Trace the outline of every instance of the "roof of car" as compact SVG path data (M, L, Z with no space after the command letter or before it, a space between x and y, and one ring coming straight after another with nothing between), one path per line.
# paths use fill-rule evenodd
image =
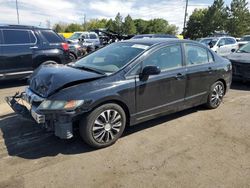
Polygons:
M175 42L186 41L190 41L188 40L183 40L172 38L144 38L140 39L131 39L123 41L121 42L129 42L137 44L151 45L149 46L163 43L169 43L175 41Z
M49 28L45 28L36 26L26 25L21 25L7 24L0 24L0 28L13 29L36 29L51 30Z

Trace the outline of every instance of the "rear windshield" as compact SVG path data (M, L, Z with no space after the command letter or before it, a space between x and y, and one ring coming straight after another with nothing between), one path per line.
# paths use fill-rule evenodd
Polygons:
M42 34L49 43L59 43L63 42L63 39L53 31L51 30L42 30L41 32Z
M240 40L243 41L250 41L250 36L245 36L247 37L244 37Z

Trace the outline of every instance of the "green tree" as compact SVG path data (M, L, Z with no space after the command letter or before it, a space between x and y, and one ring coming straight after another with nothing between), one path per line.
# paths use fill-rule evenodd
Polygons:
M114 31L118 33L118 34L122 34L123 32L122 28L123 24L123 19L120 13L119 12L116 16L114 21L113 22L113 27Z
M54 31L58 33L64 32L64 31L60 24L55 24L53 28Z
M227 24L227 29L228 31L232 36L239 37L243 35L248 33L250 30L250 24L249 26L250 18L250 13L248 7L248 2L245 0L232 0L230 7L228 7L228 12L229 16Z
M135 19L134 21L136 29L138 34L146 34L147 33L148 21L146 21L142 19Z
M208 9L207 13L205 14L203 26L204 28L203 33L204 31L204 36L207 36L215 32L216 31L220 31L225 30L226 25L228 16L226 7L225 6L224 0L214 0L214 3Z
M149 20L149 22L147 28L147 33L154 33L171 34L176 34L178 29L177 27L173 25L169 25L168 21L167 21L163 19L157 18L158 19Z
M86 23L86 26L87 30L97 29L100 28L106 28L106 25L108 21L105 19L92 19Z
M187 26L185 34L185 38L195 39L205 37L206 30L205 32L206 27L203 26L206 25L206 24L204 20L206 15L207 15L208 9L195 9L191 16L190 17L187 23Z
M129 35L134 34L136 33L136 29L135 24L133 20L129 14L126 18L125 16L125 20L123 25L123 29L122 29L124 34L128 34Z
M65 32L71 32L82 31L83 29L82 25L74 23L73 23L69 25L68 25L65 30Z

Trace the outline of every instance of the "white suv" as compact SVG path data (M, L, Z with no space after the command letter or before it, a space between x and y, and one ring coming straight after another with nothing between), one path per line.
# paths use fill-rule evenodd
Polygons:
M66 40L69 40L73 42L78 42L79 40L83 42L90 43L91 43L96 47L94 48L99 48L101 45L99 37L95 32L74 32L71 37L70 37Z
M220 55L222 56L226 56L228 55L239 48L238 44L235 38L231 37L210 37L208 38L204 38L200 40L200 44L201 43L207 46L208 46L214 51Z

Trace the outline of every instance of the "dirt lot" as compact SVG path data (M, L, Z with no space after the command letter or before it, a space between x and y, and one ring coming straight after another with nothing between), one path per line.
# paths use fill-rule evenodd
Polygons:
M31 122L14 115L3 101L3 96L13 93L15 90L23 88L23 83L15 85L11 84L1 85L0 94L0 187L117 187L205 187L209 188L222 187L228 187L245 188L250 187L250 84L246 85L239 83L233 84L232 88L226 97L222 106L215 110L207 110L202 107L195 108L132 127L127 129L124 136L114 145L108 148L95 151L86 146L78 136L69 141L63 141L44 131Z

